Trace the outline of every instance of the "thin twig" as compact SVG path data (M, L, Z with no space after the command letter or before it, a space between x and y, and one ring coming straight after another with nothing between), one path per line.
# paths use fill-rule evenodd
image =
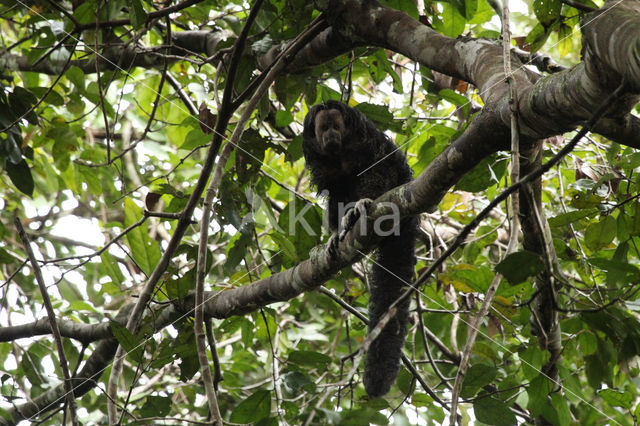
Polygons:
M205 195L201 225L196 274L195 311L194 330L201 375L203 381L210 410L214 423L220 426L222 425L222 418L219 408L214 382L206 353L205 334L203 329L204 317L204 283L206 274L207 250L210 218L214 197L217 191L213 190L215 177L215 172L214 177ZM257 0L253 7L241 32L234 46L222 103L218 116L218 120L228 120L235 109L231 107L233 88L233 84L238 66L240 54L243 50L249 31L255 20L264 0ZM217 134L224 135L219 122L216 127ZM218 162L222 159L222 155Z
M56 315L51 303L43 277L42 273L30 244L29 239L25 231L19 218L16 216L14 222L23 245L33 269L34 275L39 287L43 301L49 320L52 332L57 349L60 365L64 378L64 385L66 393L66 399L69 409L72 425L78 425L77 414L77 408L75 402L72 379L69 369L59 328L56 319Z
M511 54L510 17L508 1L503 1L502 18L503 58L505 78L509 88L510 124L511 130L511 166L510 183L520 181L520 155L518 117L518 103L517 92L511 69ZM457 414L458 401L464 379L469 366L471 355L479 330L495 296L502 278L501 274L497 273L486 292L482 305L470 324L468 336L456 376L452 393L450 420L450 426L455 426L456 422L462 420ZM519 191L514 191L510 197L511 213L509 242L504 257L508 256L516 250L520 231L519 214Z

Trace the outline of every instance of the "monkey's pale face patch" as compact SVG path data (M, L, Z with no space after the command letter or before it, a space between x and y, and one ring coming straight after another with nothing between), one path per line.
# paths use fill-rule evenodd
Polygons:
M315 118L315 132L316 138L322 151L327 154L340 151L342 147L342 140L345 130L344 120L341 113L338 110L332 109L330 110L323 110L318 112Z

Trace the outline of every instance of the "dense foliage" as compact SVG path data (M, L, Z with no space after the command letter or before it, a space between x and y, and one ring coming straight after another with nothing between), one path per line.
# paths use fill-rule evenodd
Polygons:
M322 227L323 201L310 186L301 151L302 121L310 106L327 99L343 99L366 114L404 150L416 177L465 131L487 102L473 85L360 39L354 48L313 66L287 64L254 109L246 106L272 58L273 47L295 38L321 14L310 1L272 0L257 6L241 1L88 1L0 0L0 411L0 422L19 420L19 409L64 382L59 352L49 330L43 295L13 220L18 217L27 232L61 331L64 353L72 376L96 362L101 371L75 399L80 423L107 422L107 385L117 341L127 352L116 403L123 423L211 419L199 367L194 330L193 304L203 208L200 195L192 217L181 217L205 164L217 123L231 110L229 124L222 128L226 142L238 125L246 128L228 158L216 157L219 175L208 233L205 296L228 292L300 264L329 236ZM408 361L388 396L370 400L362 389L360 369L351 377L356 352L368 333L363 318L368 303L366 258L342 269L321 288L277 303L248 305L241 313L204 321L221 418L232 423L310 424L438 424L448 421L451 392L471 323L497 272L503 277L474 346L460 396L462 423L511 424L536 420L556 424L634 424L640 415L638 388L640 251L639 152L594 133L587 137L539 182L543 219L547 217L558 271L550 272L543 254L524 249L505 257L512 209L505 202L495 208L413 296L411 326L405 352ZM417 274L429 267L486 205L508 186L510 154L500 150L480 161L445 194L435 211L422 215ZM511 12L513 43L524 56L542 52L568 67L581 61L580 17L602 2L531 0ZM430 1L389 0L384 2L448 37L499 39L501 24L493 2L485 0ZM555 273L558 284L553 305L561 332L561 354L542 348L533 305L540 290L535 277ZM128 314L168 247L179 220L189 221L154 289L140 329L126 329ZM39 408L25 419L57 425L71 416L67 399ZM574 122L545 141L540 156L547 162L573 136ZM231 55L244 27L249 31L240 56ZM555 73L561 66L550 66L539 74ZM252 8L256 21L246 27Z

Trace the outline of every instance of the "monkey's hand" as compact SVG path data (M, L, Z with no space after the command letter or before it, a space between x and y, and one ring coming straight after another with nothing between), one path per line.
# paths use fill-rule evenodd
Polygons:
M350 208L341 219L339 228L337 232L331 236L329 243L330 254L335 255L337 251L337 247L339 242L344 240L349 231L350 231L361 216L367 217L369 209L373 202L370 198L364 198L357 201L354 207Z

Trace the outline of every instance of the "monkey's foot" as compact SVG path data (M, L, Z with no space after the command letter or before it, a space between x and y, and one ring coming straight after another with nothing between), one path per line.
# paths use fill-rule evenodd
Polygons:
M339 240L338 234L332 234L328 242L328 246L329 254L332 258L336 257L338 248Z
M354 207L349 209L344 215L341 220L339 231L339 241L343 241L347 234L353 227L357 221L361 216L366 217L368 213L369 209L373 202L374 201L368 198L364 198L357 201Z
M340 222L338 232L332 235L328 243L329 247L329 252L331 256L336 256L339 242L343 241L347 234L353 227L359 218L362 216L366 217L369 209L373 202L371 199L365 198L357 201L355 206L346 211Z

